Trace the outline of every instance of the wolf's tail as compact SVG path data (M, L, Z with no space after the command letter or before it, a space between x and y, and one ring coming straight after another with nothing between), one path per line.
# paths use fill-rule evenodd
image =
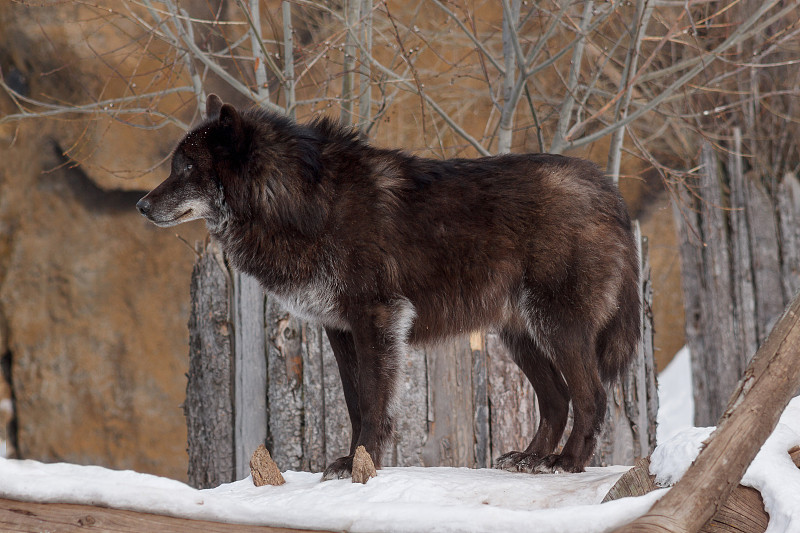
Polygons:
M641 334L641 307L639 289L639 283L624 283L621 288L618 302L619 306L616 313L597 337L597 348L599 368L602 380L606 383L613 382L624 372L635 355Z

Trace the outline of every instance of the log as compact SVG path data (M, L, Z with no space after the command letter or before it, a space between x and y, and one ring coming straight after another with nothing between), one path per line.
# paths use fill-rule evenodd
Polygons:
M621 533L640 532L692 532L700 530L719 510L738 484L747 468L776 425L782 412L800 385L800 293L794 299L751 362L730 401L714 432L697 458L678 483L642 517L616 531Z
M192 306L189 322L189 369L184 410L187 426L188 452L188 483L195 488L209 488L233 481L235 472L234 448L233 367L233 346L229 290L230 278L220 251L212 241L194 265L191 284Z
M22 502L0 498L0 530L11 533L38 533L44 531L57 531L63 533L77 533L89 530L124 533L139 533L143 531L167 531L175 533L196 533L201 531L205 533L304 533L304 530L276 527L229 524L200 520L192 520L138 512L85 505L70 504Z
M769 517L765 510L762 497L758 491L749 487L738 485L720 508L706 525L700 529L700 533L763 533L767 528ZM655 483L655 476L649 473L650 462L649 457L637 460L636 465L622 476L610 490L604 499L603 503L625 497L643 495L659 488Z

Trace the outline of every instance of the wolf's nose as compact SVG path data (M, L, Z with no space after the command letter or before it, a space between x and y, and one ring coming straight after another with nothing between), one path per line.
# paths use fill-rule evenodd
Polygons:
M150 202L147 199L143 198L137 202L136 207L137 209L142 215L147 216L152 206Z

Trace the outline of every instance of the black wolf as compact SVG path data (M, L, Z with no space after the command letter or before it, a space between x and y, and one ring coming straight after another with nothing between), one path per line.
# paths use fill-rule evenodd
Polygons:
M262 109L238 110L213 95L207 101L207 120L184 137L174 152L170 176L136 204L140 212L158 226L169 226L201 217L236 267L258 279L265 289L301 317L324 325L338 364L353 431L350 454L328 465L323 479L349 477L355 448L363 444L378 467L391 431L398 357L408 344L424 344L477 330L495 328L540 398L541 424L527 449L502 455L496 467L525 472L582 471L591 457L604 416L606 399L603 383L613 381L625 368L640 337L639 265L629 216L617 189L591 162L550 154L506 155L473 159L432 160L368 145L355 131L323 118L301 125ZM565 428L570 400L574 411L573 429L560 455L553 453Z

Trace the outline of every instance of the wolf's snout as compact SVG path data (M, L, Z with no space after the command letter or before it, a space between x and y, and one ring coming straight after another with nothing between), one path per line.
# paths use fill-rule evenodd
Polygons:
M144 197L137 202L136 207L137 209L142 215L147 216L151 210L152 206L151 202Z

